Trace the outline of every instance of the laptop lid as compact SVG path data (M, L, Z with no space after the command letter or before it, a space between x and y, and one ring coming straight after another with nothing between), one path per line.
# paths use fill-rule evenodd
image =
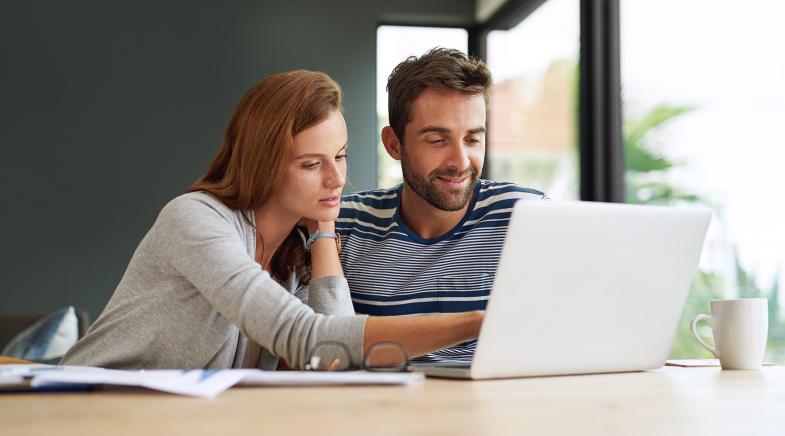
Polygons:
M670 349L677 325L699 258L711 215L709 211L700 209L582 202L520 201L515 205L471 369L471 378L488 378L632 371L657 368L663 365Z

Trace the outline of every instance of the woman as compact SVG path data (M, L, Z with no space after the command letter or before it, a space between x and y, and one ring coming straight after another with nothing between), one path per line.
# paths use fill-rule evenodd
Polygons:
M420 355L477 337L482 318L479 312L411 317L356 317L338 258L339 240L334 235L334 221L340 210L340 196L346 177L347 130L342 114L340 87L326 75L318 72L294 71L272 75L250 89L241 99L230 120L222 146L205 175L184 194L167 204L137 249L110 302L83 339L66 354L61 363L118 368L209 368L256 367L275 370L280 356L292 367L303 368L315 345L333 340L345 344L354 363L360 362L369 346L382 341L398 341L411 355Z

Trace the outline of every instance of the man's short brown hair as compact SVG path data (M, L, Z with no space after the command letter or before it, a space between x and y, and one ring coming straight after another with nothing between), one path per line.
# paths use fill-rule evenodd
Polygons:
M492 83L491 74L487 67L481 60L470 57L458 50L436 47L419 57L412 56L397 65L389 76L387 85L389 122L399 141L403 144L405 125L411 121L410 117L411 105L423 91L429 88L439 90L456 91L471 95L482 94L485 100L487 111L488 103L488 90Z

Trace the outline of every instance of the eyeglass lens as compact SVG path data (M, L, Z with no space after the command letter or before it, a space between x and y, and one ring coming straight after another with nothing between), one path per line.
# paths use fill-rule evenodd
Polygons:
M343 345L339 343L320 343L312 351L307 365L307 369L321 371L344 371L352 369L351 360L347 348Z
M364 361L365 369L373 371L401 371L407 368L409 361L408 356L400 344L392 342L381 342L370 347L366 353Z

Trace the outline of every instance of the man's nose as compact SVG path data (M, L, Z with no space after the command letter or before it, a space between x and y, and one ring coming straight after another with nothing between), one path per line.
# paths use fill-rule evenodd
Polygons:
M470 162L468 153L465 145L460 141L455 141L450 147L450 155L448 161L448 165L458 169L458 170L462 171L466 169L470 166Z

